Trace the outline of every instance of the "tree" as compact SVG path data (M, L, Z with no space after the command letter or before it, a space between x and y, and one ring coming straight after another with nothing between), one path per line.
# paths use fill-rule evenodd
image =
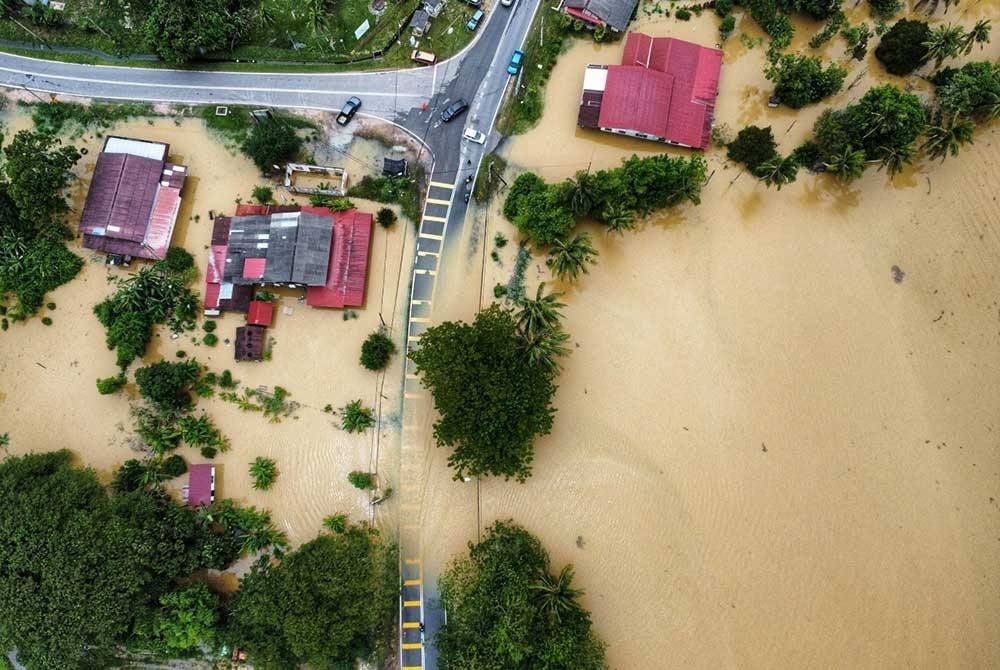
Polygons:
M341 409L342 421L342 428L349 433L361 433L376 423L372 409L364 407L361 400L357 399L348 403L346 406Z
M255 668L281 670L305 665L318 668L353 667L358 659L370 659L386 633L398 606L397 554L394 546L383 541L379 535L366 527L348 525L343 532L322 535L287 554L278 562L258 561L240 583L240 588L228 604L228 627L225 636L234 646L247 650Z
M901 19L892 26L888 32L884 35L875 51L876 57L890 73L898 75L905 75L915 70L928 60L928 50L925 44L930 38L931 31L927 23L917 20Z
M173 274L178 276L182 276L191 271L195 265L194 257L187 250L182 247L170 246L163 259L157 262L156 267L166 274Z
M829 161L824 164L829 171L837 176L841 181L848 182L861 177L865 168L865 158L863 150L855 150L849 145L844 147L841 153L831 157Z
M382 228L387 229L393 226L397 220L397 216L393 210L389 208L382 208L378 211L376 219L378 223Z
M160 608L155 613L147 627L139 631L140 645L162 653L175 654L195 651L203 645L212 645L216 636L216 629L219 618L219 598L204 583L198 582L186 588L164 594L159 600Z
M778 57L772 61L766 72L766 77L775 83L775 94L783 104L796 109L821 100L838 92L841 88L847 73L846 69L832 62L824 69L819 59L809 56L786 54Z
M335 533L344 533L348 526L348 514L338 513L325 518L323 522L324 527Z
M266 490L270 489L277 477L278 473L276 463L273 459L262 457L257 457L250 465L250 474L253 481L253 488L259 490Z
M601 213L601 220L608 226L608 231L620 234L635 228L635 212L626 208L622 205L612 203L607 205Z
M61 140L48 134L20 130L9 145L4 148L4 172L8 180L6 190L26 229L36 232L52 229L64 234L69 233L63 219L70 210L64 193L73 178L72 169L81 156L74 146L62 146Z
M904 166L910 163L913 155L913 147L911 143L910 145L891 147L882 147L880 161L879 170L885 168L891 179L903 170Z
M252 196L259 204L264 205L270 204L273 200L273 190L268 186L260 185L253 188ZM261 4L265 4L262 1Z
M263 172L269 172L273 170L275 165L279 165L292 158L301 150L302 141L294 129L279 120L273 119L268 121L258 122L242 145L242 150L255 164Z
M936 92L938 102L942 110L950 115L989 121L1000 117L1000 65L989 62L974 62L965 64L962 68L952 71L945 81L938 85Z
M187 465L182 456L175 454L164 459L160 465L160 469L167 478L176 478L186 473L188 469Z
M566 180L570 186L569 193L569 198L567 204L571 211L576 216L583 216L592 210L595 202L593 178L588 172L578 171L574 178Z
M588 274L588 265L595 264L598 253L592 244L589 233L583 232L566 241L560 240L555 242L549 252L549 256L546 263L556 277L561 280L574 282L578 279L580 274Z
M565 239L569 235L576 223L572 213L564 207L565 197L558 186L548 186L542 191L529 194L523 198L519 206L519 212L512 221L521 233L538 246L548 246Z
M537 539L523 529L508 521L494 523L477 545L470 543L468 556L455 558L439 580L442 607L448 612L446 623L435 638L441 670L459 670L467 668L501 668L505 670L568 669L604 670L604 645L593 632L589 614L578 602L581 591L572 586L572 567L566 566L556 578L550 575L549 557Z
M551 430L554 413L551 403L555 388L551 372L531 365L526 356L524 344L511 313L495 303L479 313L472 325L461 322L447 322L430 328L421 335L418 350L409 352L425 385L431 391L439 417L434 426L434 435L438 446L454 449L448 459L456 477L494 475L523 481L530 475L534 437L547 434Z
M934 59L936 68L940 66L945 59L958 56L963 48L963 37L965 33L960 25L948 24L932 28L923 45L927 50L927 59Z
M507 220L512 222L521 213L525 200L530 196L544 193L547 188L546 183L536 174L529 171L519 174L510 187L503 206L503 215Z
M190 391L192 386L197 380L201 372L201 366L196 360L180 362L161 361L139 369L134 374L141 396L163 412L173 412L187 410L192 406Z
M888 19L895 15L903 8L903 4L902 0L867 0L873 15L881 19Z
M762 164L772 159L776 154L776 143L773 137L771 127L763 128L751 125L740 130L735 140L728 145L727 154L729 159L743 163L752 171Z
M122 388L126 384L127 380L124 374L119 374L117 376L97 379L96 385L99 393L103 395L113 394Z
M396 347L393 341L386 333L383 327L367 336L362 346L360 361L361 365L369 370L376 371L384 369L393 355L396 351Z
M376 488L375 478L372 473L360 471L353 471L348 474L347 480L356 488L363 490L371 490Z
M974 45L979 44L982 50L985 44L990 43L991 21L987 19L981 19L967 32L963 34L961 41L961 49L963 53L967 55L971 52Z
M206 53L220 50L227 44L231 45L247 29L245 12L239 8L239 3L233 3L237 9L230 13L229 0L151 0L142 29L142 34L149 47L161 58L168 63L181 64Z
M776 156L775 157L759 166L754 172L757 177L769 187L773 185L780 191L781 187L795 181L799 165L793 156L786 157Z
M949 117L945 119L938 115L935 124L928 128L926 139L921 148L933 159L939 158L943 161L948 155L957 156L962 145L972 143L976 124L969 120L964 120L957 117Z
M537 288L535 299L526 298L521 300L515 313L515 320L522 337L529 342L537 338L548 331L559 327L562 309L566 305L558 300L564 294L555 292L544 294L545 283L541 282Z

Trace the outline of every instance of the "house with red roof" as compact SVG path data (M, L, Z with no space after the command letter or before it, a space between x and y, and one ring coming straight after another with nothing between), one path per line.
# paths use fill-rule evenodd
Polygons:
M105 252L112 256L119 256L126 262L134 258L163 259L170 244L181 202L181 193L187 174L186 167L168 162L169 144L115 136L108 136L97 160L81 218L80 228L84 247Z
M583 92L578 114L578 126L686 147L705 149L709 144L721 71L722 54L720 50L673 38L657 38L634 32L627 35L621 65L588 65L584 74Z
M295 205L273 206L240 204L233 217L219 217L215 219L206 275L205 310L206 315L216 315L225 310L248 312L250 325L269 325L273 316L273 305L252 300L256 286L281 286L305 289L306 304L315 307L361 307L364 303L373 219L372 215L354 210L335 212L327 208Z
M188 484L183 491L187 504L192 507L205 506L211 505L214 501L216 488L215 475L215 467L210 464L191 464L188 469Z

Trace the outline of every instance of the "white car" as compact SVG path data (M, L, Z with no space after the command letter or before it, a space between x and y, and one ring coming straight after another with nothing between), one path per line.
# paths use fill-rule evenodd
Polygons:
M463 138L479 144L484 144L487 138L487 136L481 132L471 127L470 128L466 128L463 134Z
M513 4L515 0L501 0L501 5L506 6L504 7L509 7Z

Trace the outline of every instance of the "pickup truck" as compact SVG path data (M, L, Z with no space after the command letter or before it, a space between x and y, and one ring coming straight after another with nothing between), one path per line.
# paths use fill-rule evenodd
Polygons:
M362 102L357 96L352 96L347 101L336 118L337 123L342 126L346 126L356 113L361 106Z

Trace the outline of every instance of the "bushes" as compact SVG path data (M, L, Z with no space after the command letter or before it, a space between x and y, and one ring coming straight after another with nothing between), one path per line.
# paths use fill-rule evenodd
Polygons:
M418 179L413 176L401 177L374 177L366 175L356 184L349 189L348 194L350 196L386 203L400 204L402 214L413 222L419 222L421 217L420 204L421 195L418 186ZM422 168L418 168L418 178L421 173Z
M348 480L355 488L363 490L372 490L376 488L375 479L372 473L357 471L353 471L348 474Z
M294 157L301 150L302 141L296 133L295 129L279 120L276 119L264 122L258 122L241 146L242 152L249 157L261 171L266 173L273 170L273 166L282 164Z
M793 33L793 27L787 15L783 13L776 0L744 0L743 7L749 12L751 17L772 39L772 45L776 48L782 48L790 44Z
M163 260L158 261L156 265L166 272L178 275L183 275L195 266L194 258L187 250L181 247L170 247L167 251Z
M253 187L252 198L262 205L267 205L273 201L273 190L267 186L262 185Z
M341 409L342 421L342 428L349 433L360 433L364 431L375 424L375 420L373 412L370 408L363 407L361 399L359 399L351 402Z
M218 336L211 332L206 334L203 338L203 342L208 346L214 347L218 342Z
M179 455L175 454L164 459L160 468L163 473L169 478L176 478L186 473L188 469L185 460Z
M392 355L396 350L395 344L388 336L383 328L370 334L363 344L361 353L360 362L362 366L369 370L376 371L384 369L387 365Z
M729 144L727 154L729 159L743 163L752 171L777 155L776 146L770 126L763 128L756 126L748 126L741 130L734 141Z
M388 208L381 208L378 212L376 218L377 223L383 228L387 229L391 227L396 223L397 219L395 212Z
M897 13L903 8L904 4L902 0L867 0L873 15L881 19L889 19Z
M818 58L799 55L787 54L778 57L771 63L766 72L766 77L775 83L775 94L781 102L794 109L800 108L808 104L815 103L838 92L842 86L847 73L843 67L832 63L824 70Z
M127 380L124 374L122 373L113 377L101 378L96 381L96 385L99 393L105 395L114 393L124 386Z
M875 56L891 74L906 75L923 65L928 60L928 50L925 44L930 38L930 30L927 23L917 20L901 19L884 35L875 51Z
M724 40L728 39L731 35L735 28L735 17L730 14L723 18L720 24L719 30L721 39Z
M135 377L141 396L150 402L159 410L163 412L181 411L189 409L192 405L190 391L192 386L198 378L202 367L195 361L180 362L174 363L162 361L136 370Z
M249 471L253 481L253 488L259 490L268 490L273 484L277 477L277 473L276 462L272 459L261 457L257 457L251 465Z
M684 8L680 8L675 11L674 15L677 19L683 21L689 21L692 16L692 12Z
M981 120L1000 117L1000 64L985 62L971 62L956 70L951 69L935 82L938 86L936 94L941 109L951 115L974 118Z

